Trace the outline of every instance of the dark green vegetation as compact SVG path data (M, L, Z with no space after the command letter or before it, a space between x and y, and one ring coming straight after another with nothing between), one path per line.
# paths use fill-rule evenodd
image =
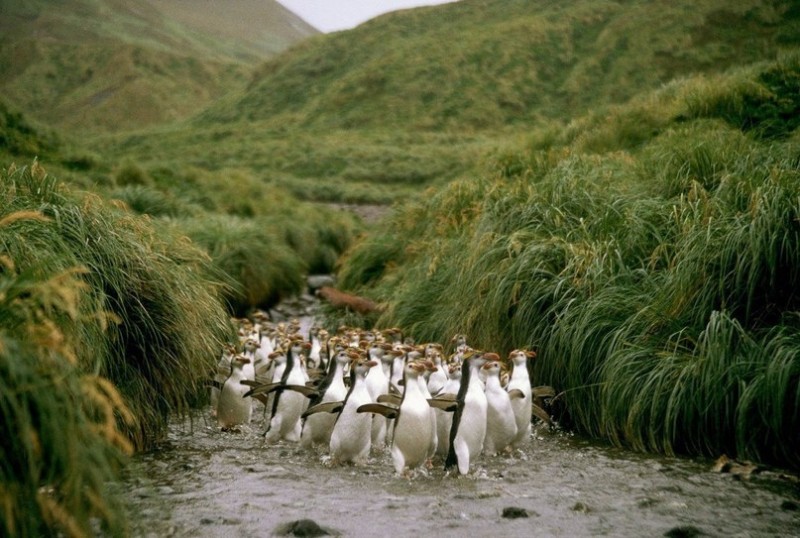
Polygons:
M726 453L797 468L800 433L800 138L796 130L800 109L800 55L796 51L777 60L711 77L695 77L585 117L560 130L532 133L527 147L499 158L495 174L450 184L423 201L405 206L350 253L339 274L345 287L368 290L390 307L377 323L405 327L422 342L458 333L470 334L473 346L506 352L515 347L537 347L536 380L565 390L570 424L582 432L642 450L715 456Z
M234 41L231 23L204 0L194 14L168 0L157 17L149 1L37 0L0 5L0 169L0 286L0 371L3 423L14 431L4 437L0 509L5 534L89 534L94 517L114 535L126 530L117 504L104 488L129 450L148 446L162 432L168 412L193 405L230 329L227 318L302 290L306 273L329 271L365 226L321 201L397 203L393 216L364 235L339 266L341 286L387 303L378 325L401 325L420 340L448 340L455 332L469 334L473 346L504 352L524 345L538 348L537 378L565 391L570 424L580 431L642 450L750 457L798 468L798 240L800 77L798 66L799 9L788 1L570 2L476 0L388 15L349 32L310 38L258 66L257 55L286 47L307 33L259 35L254 26ZM254 4L237 0L229 14ZM369 323L347 314L348 323Z
M484 156L514 143L518 135L546 124L562 125L598 106L617 103L691 73L712 73L774 56L778 50L798 45L800 12L789 2L707 0L654 5L650 2L581 0L576 2L466 1L383 16L350 31L308 39L258 68L246 87L219 100L189 123L162 129L154 136L139 134L96 141L107 155L133 157L143 165L167 162L213 169L232 167L251 170L257 177L315 200L384 203L409 197L426 185L444 185L451 180L483 174Z
M218 2L196 0L191 2L143 0L3 0L0 11L0 89L5 98L37 120L75 132L105 132L149 126L186 117L245 82L251 69L266 56L272 55L317 32L275 1L227 0L222 11Z

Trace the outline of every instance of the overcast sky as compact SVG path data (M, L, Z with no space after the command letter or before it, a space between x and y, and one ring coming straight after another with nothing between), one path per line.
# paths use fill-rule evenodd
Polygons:
M321 31L328 32L353 28L359 24L380 14L395 10L428 5L447 3L456 0L277 0L282 4Z

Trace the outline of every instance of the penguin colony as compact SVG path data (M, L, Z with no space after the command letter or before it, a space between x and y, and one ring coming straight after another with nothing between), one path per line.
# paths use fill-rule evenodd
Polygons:
M533 415L549 422L549 415L540 407L541 398L555 396L550 387L531 388L529 366L536 354L527 350L514 350L504 362L498 354L471 349L462 334L454 337L447 352L439 342L417 345L397 328L375 331L342 327L333 335L318 327L311 328L307 337L300 334L300 322L272 323L264 313L256 313L253 319L239 319L239 343L224 347L211 387L212 412L222 430L232 430L252 420L254 399L264 404L267 445L281 441L296 442L307 449L327 448L332 462L365 464L371 451L390 450L395 472L401 475L432 466L435 457L444 461L445 469L466 475L479 455L491 456L522 447L530 438Z

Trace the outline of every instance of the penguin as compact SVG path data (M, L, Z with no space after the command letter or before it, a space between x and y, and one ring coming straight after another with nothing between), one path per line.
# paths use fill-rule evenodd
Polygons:
M302 413L308 404L307 397L313 397L317 393L306 386L301 364L303 343L298 342L290 344L288 352L278 351L274 352L270 358L276 362L276 368L285 363L280 382L263 385L252 389L244 396L262 396L271 392L275 393L271 406L268 426L264 435L267 443L272 444L280 440L295 442L299 440L301 424L300 419Z
M320 328L316 326L312 326L309 330L309 339L311 346L308 358L308 367L316 369L320 367L321 359L322 343L320 339Z
M431 372L427 382L427 388L431 395L435 396L441 392L448 378L448 374L442 363L442 357L439 349L436 349L430 354L429 359L433 362L435 369ZM426 356L428 356L428 346L426 346Z
M484 445L484 455L493 456L507 448L515 438L517 433L517 425L510 395L501 385L500 377L501 369L501 364L498 359L485 363L482 368L486 373L485 393L487 400L487 424Z
M379 396L383 394L387 394L389 390L389 375L391 364L393 357L387 353L392 347L374 342L368 349L369 359L378 362L377 366L370 368L366 376L366 385L372 401L376 402ZM373 448L381 449L385 446L386 442L388 420L385 416L378 414L372 415L371 440L371 444Z
M453 413L432 406L436 415L437 427L437 445L436 454L443 459L447 456L449 449L449 437L452 424ZM442 389L437 396L439 398L455 401L459 389L461 378L461 364L452 364L447 367L448 371L448 378Z
M425 463L429 448L432 431L429 409L429 405L420 389L418 378L422 375L426 368L424 364L417 362L410 362L404 366L404 390L399 407L390 404L378 403L365 404L358 408L358 412L380 413L395 420L391 451L395 472L400 475L407 471L411 471Z
M220 391L225 381L231 373L231 362L236 353L235 345L225 344L216 368L210 388L210 404L212 417L216 417L217 413L218 401Z
M369 393L365 379L369 371L378 365L377 361L358 358L353 361L350 370L350 387L344 401L323 403L310 407L303 416L308 417L321 411L326 411L335 414L335 421L331 435L329 447L332 461L336 463L349 463L362 464L366 462L371 446L371 434L372 416L363 414L358 414L357 410L361 405L368 404L373 401Z
M251 361L242 355L237 355L231 359L231 370L220 391L217 406L217 421L223 431L228 431L240 425L250 423L252 414L252 400L243 396L248 391L248 387L240 382L246 378L243 367Z
M394 344L392 350L388 352L393 358L390 375L390 393L402 394L403 390L400 382L404 376L405 366L408 360L407 354L412 348L405 346L398 347Z
M255 367L257 359L256 356L256 351L259 347L259 343L252 337L248 337L243 344L243 355L250 360L243 368L245 377L244 378L255 382Z
M347 394L347 388L344 383L344 369L351 361L359 357L356 353L341 349L336 354L329 365L329 371L316 389L318 395L309 402L309 408L322 403L343 401ZM309 449L317 445L329 445L336 416L326 413L317 413L309 416L304 420L300 441L302 446Z
M457 468L458 472L463 475L469 472L471 462L482 452L485 438L487 422L487 401L482 384L479 378L479 371L482 365L488 360L500 358L495 354L477 352L473 350L465 353L462 365L462 377L455 401L448 401L442 398L433 399L431 403L454 413L449 438L449 444L447 457L445 461L445 469L449 471Z
M437 422L436 409L430 406L428 407L429 417L431 425L428 451L426 457L426 463L429 464L436 452L438 444L437 429ZM419 389L426 401L426 402L431 399L431 394L427 387L427 383L423 375L419 375L417 379L419 385ZM426 360L421 363L425 366L424 372L431 372L435 371L435 367L432 361Z
M536 357L536 353L532 351L520 350L514 350L509 355L512 365L512 369L507 388L508 393L513 395L511 402L517 428L517 432L511 443L512 448L519 448L530 439L532 415L532 390L528 366L528 362Z

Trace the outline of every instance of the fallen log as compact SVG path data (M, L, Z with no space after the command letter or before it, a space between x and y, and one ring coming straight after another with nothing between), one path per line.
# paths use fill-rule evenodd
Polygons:
M316 290L315 294L322 299L329 303L332 307L340 309L348 308L361 315L366 315L383 310L378 304L366 298L346 293L329 286L323 286Z

